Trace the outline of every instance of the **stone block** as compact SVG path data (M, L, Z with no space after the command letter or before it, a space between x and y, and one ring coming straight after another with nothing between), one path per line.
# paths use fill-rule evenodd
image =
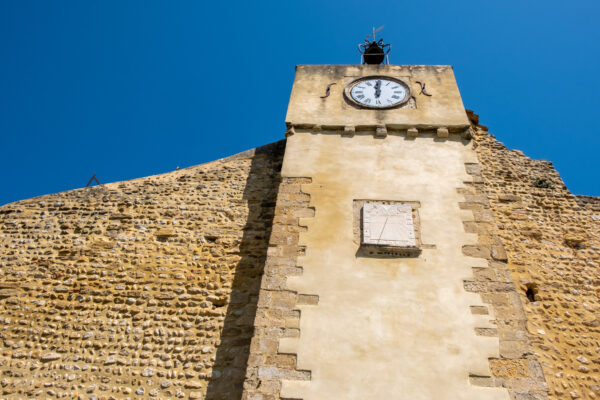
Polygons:
M351 137L355 135L355 127L352 125L348 125L344 127L344 129L342 135L345 136Z
M0 299L3 299L11 297L18 296L20 292L16 289L0 289Z
M495 246L491 246L491 255L494 260L499 261L507 261L508 259L507 253L505 251L503 246L501 245L493 245Z
M529 349L525 341L521 340L500 340L500 357L507 359L522 359Z
M497 337L498 335L498 330L495 328L475 328L475 332L478 336L493 337Z
M413 127L414 128L411 128L407 129L407 137L416 138L418 135L418 129Z
M498 194L498 200L501 202L517 202L521 200L520 196L515 195L511 194Z
M476 293L480 293L488 290L488 283L484 281L469 281L465 280L464 282L463 280L463 285L464 289L468 292Z
M494 376L506 379L520 377L529 377L529 372L528 361L524 359L494 359L490 361L490 367L492 372Z
M316 295L298 294L297 303L299 305L317 305L319 301L319 297L320 296Z
M463 254L467 256L479 258L483 258L487 259L491 257L491 253L490 248L486 246L468 245L463 245L462 250Z
M486 306L470 306L471 312L472 314L477 315L488 315L489 313L488 307Z
M449 132L447 128L445 127L440 127L438 128L437 129L437 137L440 138L448 138L449 136Z
M285 136L286 138L292 136L296 133L295 128L293 125L291 125L286 129L285 134Z
M376 126L375 134L374 136L378 138L383 138L387 137L388 133L387 128L384 126Z
M465 166L467 174L472 175L481 175L482 169L481 170L481 165L477 163L466 163Z

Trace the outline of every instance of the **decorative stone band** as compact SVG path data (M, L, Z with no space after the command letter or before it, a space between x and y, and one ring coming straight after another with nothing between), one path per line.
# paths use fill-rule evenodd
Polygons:
M459 204L461 209L473 211L473 219L463 221L465 232L478 234L478 244L463 246L463 253L468 256L487 259L488 268L473 268L473 279L464 281L465 290L480 294L483 301L492 307L495 329L485 328L476 328L476 334L483 336L497 336L499 340L499 358L489 359L491 376L470 376L470 380L473 385L503 387L507 388L512 399L521 400L538 400L547 399L548 389L542 369L533 351L527 333L526 318L521 301L507 265L507 257L500 237L496 231L493 214L485 192L479 164L467 163L466 168L468 174L472 176L472 180L457 190L465 196L465 201ZM489 314L488 307L470 307L473 314Z
M279 353L279 342L281 338L299 337L300 315L297 305L317 305L319 299L317 295L309 294L301 294L288 290L286 283L288 277L302 274L302 268L296 265L298 256L304 254L305 249L298 244L300 232L306 229L299 224L300 218L314 217L314 209L309 207L310 196L302 191L302 185L311 183L311 178L283 178L279 188L268 252L259 295L258 306L254 326L254 334L251 344L243 396L243 400L273 400L280 399L282 380L311 380L311 371L296 370L296 354Z
M384 138L390 135L404 135L411 138L421 136L425 137L429 136L441 139L447 139L453 137L459 138L465 140L470 140L472 136L471 128L468 126L436 126L432 125L422 126L408 126L391 124L381 125L347 125L343 126L333 125L325 125L286 123L287 128L285 134L286 137L292 136L297 132L301 132L305 131L313 133L330 134L339 134L343 136L353 137L356 134L370 134L377 138Z

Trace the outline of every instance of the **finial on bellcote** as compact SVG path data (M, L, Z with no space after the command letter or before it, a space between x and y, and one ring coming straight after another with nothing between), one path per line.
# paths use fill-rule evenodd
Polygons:
M389 53L391 49L391 44L385 44L382 39L376 40L376 33L382 30L385 26L382 26L376 29L373 26L372 34L365 37L364 43L358 45L358 48L361 55L361 64L368 64L379 65L385 61L385 64L389 64Z

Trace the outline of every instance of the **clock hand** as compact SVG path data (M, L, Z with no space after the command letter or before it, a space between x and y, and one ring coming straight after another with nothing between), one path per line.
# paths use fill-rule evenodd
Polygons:
M379 80L377 80L374 89L375 87L375 97L378 98L380 97L381 91L381 81Z

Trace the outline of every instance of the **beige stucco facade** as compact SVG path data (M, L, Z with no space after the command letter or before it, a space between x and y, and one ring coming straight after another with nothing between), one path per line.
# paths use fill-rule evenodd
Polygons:
M498 338L476 336L475 328L489 326L490 315L472 315L471 306L482 305L479 295L465 292L462 281L472 276L471 267L486 267L486 261L462 255L462 246L476 243L476 235L463 232L463 221L473 217L459 208L462 197L456 191L468 177L464 165L475 160L471 145L458 140L437 142L431 137L420 137L413 141L396 135L379 140L370 135L357 135L351 138L333 134L313 134L306 132L289 137L281 175L311 177L313 182L302 189L310 194L315 216L300 221L308 229L300 235L300 244L306 246L306 256L298 258L304 274L288 280L288 289L319 296L318 306L301 306L300 338L281 339L279 352L298 354L298 370L311 370L311 381L287 381L283 383L282 397L306 399L424 399L441 398L464 399L507 399L507 392L503 389L474 387L469 382L469 375L489 376L488 357L498 357ZM358 255L359 245L353 235L353 203L355 199L394 200L420 203L421 236L424 247L419 257L366 257Z
M318 296L318 305L300 305L300 337L280 339L279 353L297 354L297 369L311 371L310 381L284 380L281 393L283 398L322 399L424 399L440 398L463 399L507 399L509 394L503 389L471 386L469 376L490 376L488 358L498 356L498 338L476 336L475 329L489 327L490 316L472 314L471 306L483 306L479 296L464 290L463 281L471 277L473 267L486 267L486 261L463 255L462 246L477 244L477 235L464 232L463 222L472 219L472 213L458 207L463 198L458 189L469 179L464 164L477 162L470 143L455 135L441 141L434 132L423 134L429 128L446 127L455 132L469 125L450 66L300 66L297 70L286 121L298 128L289 136L282 171L282 177L309 177L313 182L302 187L315 211L314 217L299 220L307 229L300 233L299 244L306 247L305 255L297 259L303 275L288 278L288 290ZM418 205L423 252L416 257L364 255L356 236L358 220L353 217L356 200L402 201ZM371 75L387 75L403 80L411 87L415 107L384 110L367 110L356 107L343 96L344 87L355 79ZM336 126L355 126L355 136L344 136ZM373 132L377 126L386 126L391 132L379 138ZM401 130L417 127L422 132L415 139ZM332 81L330 97L316 96ZM420 93L419 81L425 83L430 97Z
M309 127L318 126L324 129L352 126L359 130L381 125L391 129L405 129L409 128L426 129L443 126L453 131L459 131L467 128L469 124L454 77L451 66L366 65L301 65L296 67L296 74L286 118L287 126ZM414 100L414 107L383 110L366 110L357 108L344 99L343 92L346 86L357 79L366 76L388 76L402 80L409 86ZM425 91L429 96L422 93L421 83L425 85ZM325 95L329 86L329 95Z

